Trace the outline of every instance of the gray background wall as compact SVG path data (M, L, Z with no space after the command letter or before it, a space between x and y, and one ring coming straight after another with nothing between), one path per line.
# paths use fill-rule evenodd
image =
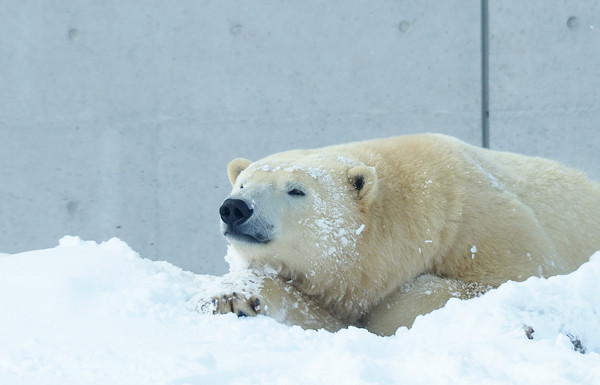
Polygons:
M240 156L254 159L286 149L317 146L376 137L430 131L451 134L478 146L482 140L481 0L419 1L226 1L94 0L31 1L5 0L0 23L0 252L14 252L54 246L62 235L71 234L98 241L117 235L146 258L165 259L191 271L219 274L228 270L223 258L227 245L219 233L218 207L230 189L225 170L229 159ZM595 1L492 0L489 5L489 135L491 148L546 156L583 169L599 181L600 109L600 8Z

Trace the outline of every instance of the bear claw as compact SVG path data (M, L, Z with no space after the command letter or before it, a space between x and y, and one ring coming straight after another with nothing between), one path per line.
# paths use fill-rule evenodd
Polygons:
M233 313L241 317L253 316L261 314L261 302L259 298L255 296L251 296L239 295L236 291L231 294L215 298L212 301L214 308L213 314L220 314Z

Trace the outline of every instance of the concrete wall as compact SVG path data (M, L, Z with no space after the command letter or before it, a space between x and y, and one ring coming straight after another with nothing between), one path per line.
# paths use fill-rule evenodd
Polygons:
M229 159L240 156L256 159L273 152L383 136L432 131L450 134L475 144L481 143L481 5L479 0L427 1L227 1L86 1L64 0L59 2L7 0L0 16L0 163L0 253L54 246L62 235L71 234L99 241L118 235L146 258L166 259L188 270L220 274L228 269L223 261L226 246L219 232L218 206L230 189L225 170ZM597 6L590 2L534 2L494 1L490 6L490 147L553 157L600 177L597 159L600 81L598 76L600 19Z
M556 159L571 166L585 170L596 180L600 181L600 50L600 2L591 0L529 0L525 1L493 0L490 4L490 140L492 148L514 151Z

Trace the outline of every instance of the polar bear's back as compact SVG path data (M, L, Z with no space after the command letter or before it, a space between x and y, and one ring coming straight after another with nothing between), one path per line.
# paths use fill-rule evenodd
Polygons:
M592 181L581 171L566 167L554 161L542 158L525 156L511 153L483 150L478 150L480 162L490 175L498 179L499 183L498 188L504 190L505 194L514 194L517 199L530 209L560 258L568 262L567 268L559 273L571 272L600 248L600 185Z
M545 252L531 265L546 266L546 271L539 271L538 275L548 275L573 271L583 263L596 251L600 248L600 185L592 181L581 171L566 167L552 160L506 152L495 151L471 146L460 142L454 138L440 137L439 139L461 148L458 152L467 163L466 169L478 177L471 180L471 185L483 185L483 199L490 199L485 204L494 214L494 218L488 218L501 223L506 218L511 218L516 210L527 211L527 216L534 222L525 225L531 228L520 230L519 226L524 224L517 222L513 223L516 229L508 243L517 242L519 238L517 232L535 229L534 233L538 236L538 242L546 242ZM490 195L503 197L508 204L504 206L494 207ZM523 247L532 250L534 245L523 245ZM533 257L526 254L529 260Z
M485 149L469 145L455 138L437 134L422 134L369 141L336 147L336 151L342 151L364 160L367 165L376 166L380 179L387 182L388 200L401 199L406 203L399 214L396 210L387 210L383 215L404 215L402 223L414 230L414 234L401 236L403 243L396 248L417 249L424 254L431 248L431 272L453 278L497 284L509 279L520 280L532 275L549 275L571 272L600 248L600 186L587 178L585 174L547 159ZM426 231L435 231L437 225L441 247L434 250L432 243L408 245L407 239L423 238Z

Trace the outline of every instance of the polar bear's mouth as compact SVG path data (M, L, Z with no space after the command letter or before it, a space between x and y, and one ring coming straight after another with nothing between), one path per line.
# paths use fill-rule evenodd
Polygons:
M240 230L228 225L224 232L224 236L230 240L244 243L257 244L265 244L270 242L272 240L261 234L250 234L242 232Z

